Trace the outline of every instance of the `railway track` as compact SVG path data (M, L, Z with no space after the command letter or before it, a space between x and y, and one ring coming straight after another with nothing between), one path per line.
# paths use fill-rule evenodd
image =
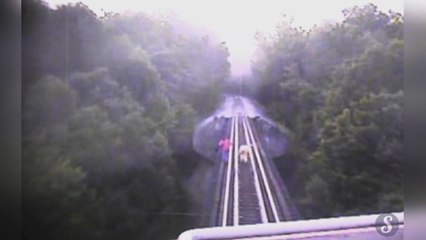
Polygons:
M376 221L382 214L342 217L325 219L301 220L297 209L293 203L270 155L276 154L265 151L268 143L264 136L265 132L257 119L256 114L251 113L250 117L244 115L244 108L241 108L241 101L235 98L236 113L226 116L226 123L222 135L228 136L232 142L227 163L221 161L216 166L219 173L214 175L216 181L215 202L212 212L210 222L211 227L194 229L183 232L179 237L180 240L201 239L272 239L303 238L328 239L347 238L351 236L372 239L377 236L377 227L390 227ZM244 144L250 145L249 159L247 163L239 161L238 148ZM404 223L403 212L396 212L397 220L392 225L403 227ZM403 232L399 232L395 239L401 238Z
M215 211L216 220L214 225L219 226L232 226L263 223L270 223L291 220L291 214L288 213L288 208L282 200L282 194L274 179L275 176L271 173L269 164L262 153L262 145L255 132L252 120L240 112L232 116L229 137L232 142L228 157L227 163L221 162L221 171L219 187L220 198L217 205L213 211ZM244 144L250 145L249 158L249 162L244 162L239 161L239 147Z

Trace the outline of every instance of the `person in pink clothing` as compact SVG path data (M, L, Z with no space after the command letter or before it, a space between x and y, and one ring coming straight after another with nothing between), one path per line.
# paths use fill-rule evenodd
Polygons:
M229 150L232 143L229 139L225 137L219 141L218 145L220 148L222 152L222 160L226 162L228 161Z

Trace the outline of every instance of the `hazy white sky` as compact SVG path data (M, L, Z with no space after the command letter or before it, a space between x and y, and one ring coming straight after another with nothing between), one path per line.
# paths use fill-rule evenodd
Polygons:
M95 13L102 15L102 9L106 11L120 12L127 11L140 11L152 13L157 13L171 11L176 12L181 18L198 25L201 25L213 30L221 40L226 42L228 48L231 54L230 59L233 74L238 75L249 72L250 64L250 59L254 51L254 32L259 31L269 33L273 31L284 14L291 16L294 20L295 25L301 26L307 28L324 21L340 21L342 18L341 10L355 5L363 5L371 2L377 5L381 10L386 12L390 9L399 12L403 13L403 0L212 0L208 1L204 0L44 0L53 7L57 5L72 2L82 2L89 6Z

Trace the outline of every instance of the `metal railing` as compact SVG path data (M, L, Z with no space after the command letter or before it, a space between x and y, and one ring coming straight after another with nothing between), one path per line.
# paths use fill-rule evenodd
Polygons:
M247 225L223 227L217 227L194 229L183 232L178 238L178 240L201 240L224 239L229 239L250 238L270 236L285 236L293 234L312 233L318 233L327 231L344 230L357 229L364 228L385 226L385 224L377 224L376 221L381 214L372 214L374 215L351 216L319 219L294 221L286 222L262 224ZM397 217L397 221L392 223L394 225L404 225L404 215L403 211L398 213L392 213Z

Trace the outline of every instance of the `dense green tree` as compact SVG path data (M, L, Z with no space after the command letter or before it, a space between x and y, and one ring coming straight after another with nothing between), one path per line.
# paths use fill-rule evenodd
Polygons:
M143 14L107 14L100 19L83 3L63 5L53 10L40 0L28 0L23 2L23 95L23 171L24 227L26 239L165 239L175 237L186 228L197 225L197 218L184 218L194 201L183 183L191 177L199 158L192 149L192 132L197 119L210 112L217 104L221 96L221 84L229 75L228 51L216 39L195 33L187 23L162 17Z
M266 108L271 116L288 128L291 133L292 148L284 156L276 159L277 166L286 182L291 184L290 189L304 216L309 218L401 210L403 205L402 164L403 155L402 140L402 114L403 18L401 14L391 12L387 14L378 10L376 6L370 4L360 7L355 7L342 11L345 18L342 23L320 25L306 31L293 27L291 21L284 22L278 26L276 34L269 38L259 34L257 38L259 42L258 56L253 66L253 73L258 81L258 88L254 95Z

